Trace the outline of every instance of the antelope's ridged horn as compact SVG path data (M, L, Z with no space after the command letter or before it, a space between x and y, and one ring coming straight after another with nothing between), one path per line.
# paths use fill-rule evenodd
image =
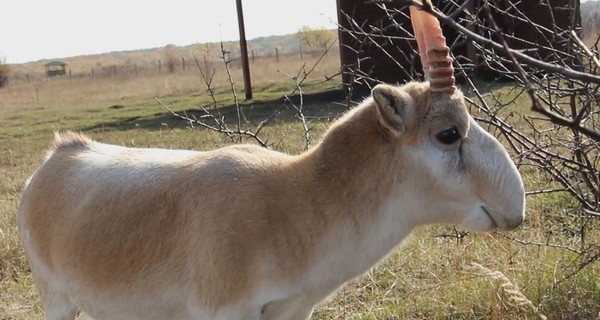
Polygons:
M452 64L452 59L449 54L450 51L446 44L446 40L442 32L439 21L432 15L419 9L414 6L410 6L410 15L413 28L426 80L430 82L430 89L434 92L447 92L451 94L456 90L455 85L454 70Z

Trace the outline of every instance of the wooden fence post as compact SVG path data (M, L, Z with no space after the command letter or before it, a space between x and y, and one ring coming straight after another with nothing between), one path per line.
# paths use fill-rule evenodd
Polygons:
M246 100L252 100L252 93L251 78L248 58L247 43L246 39L243 12L242 0L236 0L236 5L238 21L239 33L239 44L241 52L241 60L242 64L245 94ZM241 135L240 137L240 143L241 141Z
M161 60L158 60L159 64L159 73L163 72L162 71L162 65Z
M276 59L277 64L279 61L279 56L278 47L275 47Z

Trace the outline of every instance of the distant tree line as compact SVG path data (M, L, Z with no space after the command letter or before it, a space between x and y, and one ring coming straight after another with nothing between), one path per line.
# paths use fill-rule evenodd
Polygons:
M334 30L327 29L323 27L319 28L312 28L308 26L303 26L297 33L296 35L300 43L310 48L324 48L336 40L337 36Z

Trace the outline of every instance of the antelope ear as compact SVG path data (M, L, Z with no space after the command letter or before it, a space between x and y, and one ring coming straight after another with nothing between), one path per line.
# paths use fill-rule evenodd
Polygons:
M406 125L408 110L413 104L413 100L410 95L400 88L385 84L379 84L372 89L372 96L375 102L379 121L383 128L389 132L393 137L398 137L406 131Z

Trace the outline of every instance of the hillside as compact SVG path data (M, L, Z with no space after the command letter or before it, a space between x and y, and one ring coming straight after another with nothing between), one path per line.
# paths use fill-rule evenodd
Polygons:
M28 76L32 79L43 77L44 65L51 60L58 60L66 62L73 76L88 75L92 72L92 68L98 73L105 72L114 66L124 66L141 70L158 68L159 60L163 63L167 58L167 51L164 47L127 51L122 51L97 54L43 60L21 64L11 65L13 80L25 81ZM249 40L248 45L249 54L253 52L256 56L266 56L275 55L275 47L282 54L299 51L300 42L294 33L289 35L261 37ZM175 48L177 55L192 63L194 55L200 60L216 60L221 58L221 43L198 43ZM224 49L231 52L234 59L239 53L239 43L235 41L223 42Z

